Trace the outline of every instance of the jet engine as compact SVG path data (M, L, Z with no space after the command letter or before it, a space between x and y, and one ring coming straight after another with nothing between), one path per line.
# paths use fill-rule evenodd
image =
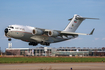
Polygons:
M32 32L33 35L42 35L43 33L43 31L39 29L33 29Z
M55 37L59 35L60 34L56 31L53 30L48 32L48 36L52 36Z

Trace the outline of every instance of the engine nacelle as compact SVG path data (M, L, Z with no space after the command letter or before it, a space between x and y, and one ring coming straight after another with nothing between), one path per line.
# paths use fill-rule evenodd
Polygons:
M43 33L43 31L39 29L33 29L32 32L33 35L42 35Z
M55 37L59 35L60 34L56 31L52 31L54 30L48 32L48 36L52 36Z

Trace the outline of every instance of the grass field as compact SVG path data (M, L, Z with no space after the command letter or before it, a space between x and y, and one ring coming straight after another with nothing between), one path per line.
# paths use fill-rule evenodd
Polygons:
M77 62L102 62L102 59L104 63L105 61L105 57L0 57L0 63L59 63L66 62L64 63Z

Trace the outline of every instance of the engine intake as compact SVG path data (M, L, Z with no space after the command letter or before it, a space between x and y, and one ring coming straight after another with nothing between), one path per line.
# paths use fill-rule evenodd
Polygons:
M33 29L32 32L33 35L42 35L43 33L43 31L39 29Z
M48 36L52 36L55 37L59 35L60 34L56 31L53 30L48 32Z

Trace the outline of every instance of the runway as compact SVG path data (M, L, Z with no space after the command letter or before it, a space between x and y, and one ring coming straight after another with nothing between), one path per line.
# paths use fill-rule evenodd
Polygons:
M0 64L0 70L71 70L72 67L72 70L105 70L105 63L28 63L22 64L24 63L20 64Z

